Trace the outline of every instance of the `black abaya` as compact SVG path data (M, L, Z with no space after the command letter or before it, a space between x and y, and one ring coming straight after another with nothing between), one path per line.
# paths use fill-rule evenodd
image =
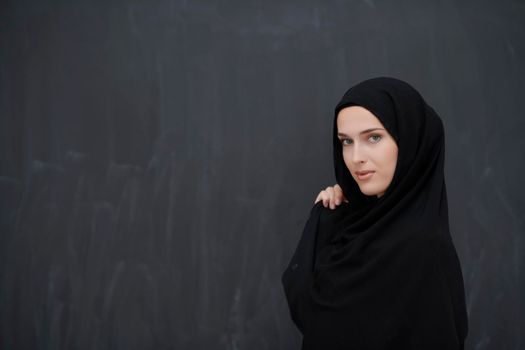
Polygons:
M406 83L397 79L383 77L366 80L347 91L335 109L333 141L336 179L349 201L332 210L324 208L320 202L313 207L294 255L282 278L292 318L302 333L304 350L315 349L323 350L342 349L356 350L413 349L424 350L463 349L468 327L462 272L449 230L447 199L444 178L444 134L441 119L416 90ZM379 198L362 194L343 161L341 144L337 136L337 116L340 110L351 105L362 106L374 114L394 138L398 147L398 157L394 176L384 195Z

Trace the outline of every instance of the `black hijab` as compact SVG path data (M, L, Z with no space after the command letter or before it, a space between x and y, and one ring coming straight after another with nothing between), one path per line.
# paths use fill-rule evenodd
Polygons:
M397 79L382 77L367 80L356 85L347 91L335 109L333 140L336 179L349 201L332 210L324 208L320 202L313 207L294 255L282 279L293 320L303 334L303 349L406 349L463 349L468 327L463 280L459 260L449 232L447 199L444 178L444 132L441 119L412 86ZM396 141L398 148L398 158L393 180L382 197L367 196L362 193L344 163L341 144L337 136L337 116L340 110L351 105L362 106L374 114Z

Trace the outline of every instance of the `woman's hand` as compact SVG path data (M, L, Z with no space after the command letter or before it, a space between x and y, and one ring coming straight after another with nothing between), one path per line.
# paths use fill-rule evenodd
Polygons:
M320 192L315 201L315 203L322 201L324 208L328 206L332 209L334 209L344 201L347 201L343 194L341 187L337 183L332 187L328 187L324 190Z

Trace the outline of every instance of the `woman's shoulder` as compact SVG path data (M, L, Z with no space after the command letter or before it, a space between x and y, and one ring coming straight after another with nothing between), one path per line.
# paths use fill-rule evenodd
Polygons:
M338 206L334 209L327 208L323 206L322 201L317 201L319 202L315 203L310 212L310 218L314 218L318 219L320 224L325 226L328 225L333 225L339 221L339 220L345 216L345 213L348 208L348 203L343 202Z
M344 203L334 209L327 208L322 205L322 202L318 202L312 209L312 213L317 219L317 248L319 249L328 244L337 232L338 223L340 223L342 218L345 216L346 209L346 203Z
M320 209L320 221L324 224L335 224L347 215L348 215L349 203L343 202L338 206L334 209L326 208L321 204Z

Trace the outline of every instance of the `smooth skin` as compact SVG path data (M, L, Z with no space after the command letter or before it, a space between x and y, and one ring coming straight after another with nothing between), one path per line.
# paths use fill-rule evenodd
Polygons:
M349 171L363 193L370 196L374 195L381 197L391 183L395 170L397 162L398 148L396 142L373 113L360 106L353 106L342 109L339 113L337 119L338 137L343 148L343 159ZM315 203L322 200L324 206L334 209L344 201L346 201L340 186L336 184L332 187L328 187L317 195ZM363 171L372 171L369 175L365 176L358 174Z

